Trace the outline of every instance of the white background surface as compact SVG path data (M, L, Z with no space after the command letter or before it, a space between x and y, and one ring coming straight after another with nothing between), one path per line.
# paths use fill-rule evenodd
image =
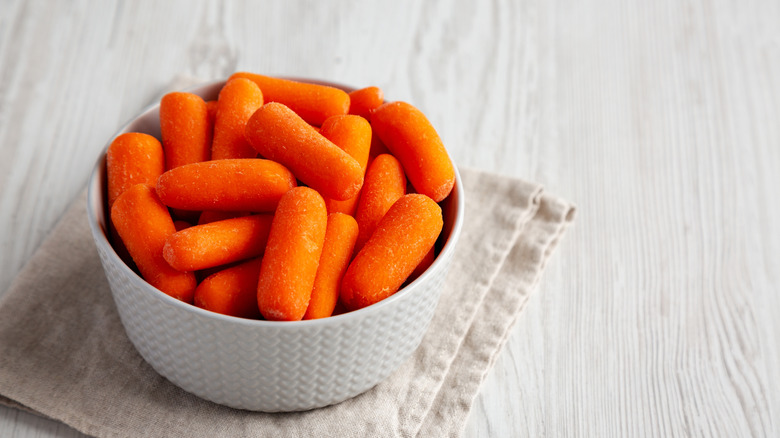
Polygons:
M324 79L357 86L380 85L390 100L409 100L428 114L457 163L543 183L547 190L577 203L579 213L482 389L466 429L466 436L777 436L780 432L780 206L780 3L767 1L677 0L641 1L347 2L168 2L0 0L0 291L4 291L68 205L84 187L96 157L119 126L154 100L176 74L222 79L235 70ZM69 427L8 408L0 408L0 437L81 436Z

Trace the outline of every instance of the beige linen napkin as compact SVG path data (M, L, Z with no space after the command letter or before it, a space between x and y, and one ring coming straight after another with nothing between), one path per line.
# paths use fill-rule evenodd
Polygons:
M466 214L462 235L431 326L416 353L385 381L368 392L337 405L301 413L269 414L236 410L199 399L168 382L147 365L125 336L87 224L84 195L78 198L24 268L0 302L0 403L54 418L90 435L127 437L146 436L455 436L461 434L470 408L482 382L528 298L535 289L548 258L573 217L573 205L542 192L539 185L466 169L461 172L466 194Z

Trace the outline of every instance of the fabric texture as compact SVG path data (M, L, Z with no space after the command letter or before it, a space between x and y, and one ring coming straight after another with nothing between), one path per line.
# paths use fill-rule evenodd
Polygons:
M416 353L388 378L366 393L336 405L301 413L269 414L231 409L197 398L160 377L136 351L124 333L87 224L85 194L76 200L15 280L0 302L0 403L59 420L87 434L104 437L167 436L456 436L461 434L480 386L539 279L550 255L575 214L572 204L543 192L539 185L468 169L461 170L466 196L466 214L462 235L431 326Z

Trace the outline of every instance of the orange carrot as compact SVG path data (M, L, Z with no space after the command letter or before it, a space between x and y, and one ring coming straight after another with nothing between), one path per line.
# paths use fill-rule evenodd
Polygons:
M223 220L203 225L194 226L173 234L166 239L163 249L163 257L173 268L183 271L192 271L205 269L254 257L263 253L268 238L272 217L270 213Z
M305 313L310 300L325 237L327 222L327 215L324 199L314 190L307 187L299 187L291 190L283 196L275 213L264 257L262 263L257 290L258 307L263 316L269 320L300 320Z
M421 262L432 247L441 231L443 224L441 208L429 197L419 194L410 194L404 196L395 203L380 222L375 232L350 265L343 278L340 298L348 309L354 310L368 306L382 300L395 293L406 279Z
M357 195L363 182L363 172L358 162L354 158L317 132L290 109L279 103L268 103L254 113L247 123L246 132L247 139L262 156L280 163L290 169L296 177L309 186L320 192L321 195L338 200L345 200Z
M406 179L400 162L391 155L384 154L377 157L371 164L367 172L365 183L360 196L355 217L359 226L359 234L355 248L355 254L359 251L372 235L377 225L385 214L395 202L405 194L406 186Z
M106 170L108 182L108 204L109 210L118 197L128 189L137 184L154 184L165 169L165 158L162 147L157 139L149 135L135 132L131 132L120 135L112 141L106 154ZM133 259L120 238L113 223L109 221L108 232L117 254L128 266L133 266Z
M162 140L166 161L166 170L192 163L210 160L216 106L210 107L210 103L216 104L216 101L205 102L201 97L194 94L181 92L174 92L166 95L161 99L160 108L160 119ZM172 209L171 213L173 218L193 223L198 220L198 212L176 209Z
M112 221L144 279L154 287L175 298L191 304L196 284L193 272L183 272L173 269L163 258L163 247L167 238L175 232L175 228L167 208L159 200L152 187L144 184L138 184L127 190L117 199L111 210Z
M274 210L282 195L297 184L295 178L287 168L273 161L260 159L229 159L190 164L167 171L157 180L157 193L164 204L170 207L187 210L207 210L269 212Z
M370 111L382 105L384 97L383 96L383 91L377 87L373 86L371 87L363 88L349 93L350 103L349 114L353 114L368 118Z
M247 212L219 211L211 210L206 210L201 213L198 220L198 225L202 225L218 221L240 217L248 216L251 213Z
M211 155L212 127L208 115L207 103L199 96L191 93L179 92L174 92L164 95L160 103L160 125L162 140L166 163L166 170L172 169L182 165L197 162L208 161Z
M382 105L371 113L371 122L376 134L402 164L407 176L419 193L424 194L439 202L448 196L455 182L455 174L454 167L437 133L429 121L421 111L406 102L390 102Z
M213 139L214 137L214 122L217 116L217 100L210 100L206 102L206 115L207 113L209 127L208 138ZM201 214L197 211L187 210L180 210L173 208L171 214L174 218L178 218L191 223L198 223ZM211 158L211 144L209 144L207 153L209 161ZM221 219L228 219L225 217ZM177 227L177 231L180 231Z
M114 201L126 190L138 184L147 184L154 185L160 175L164 172L165 160L162 146L157 139L149 135L141 133L125 133L115 138L108 149L106 161L107 165L108 193L109 208L113 205Z
M153 185L164 170L165 160L162 146L157 139L149 135L141 133L126 133L118 136L113 140L107 151L106 161L107 173L107 185L109 209L123 192L135 185L141 183ZM113 224L109 220L109 235L118 256L127 264L132 267L133 263L132 258L122 242Z
M205 278L196 289L194 295L194 304L198 307L221 314L244 318L258 319L261 317L257 303L257 285L261 262L261 258L255 258L234 266L220 271Z
M256 151L248 143L244 134L246 122L253 113L263 105L263 94L254 82L243 78L236 78L228 81L220 91L214 129L214 139L212 149L212 156L214 160L238 158L253 158L257 156Z
M251 73L239 72L232 75L229 79L238 78L246 78L255 82L262 91L266 102L278 102L284 104L309 123L319 126L330 116L347 114L350 104L349 97L347 93L337 88L270 77Z
M351 115L334 116L326 120L323 124L320 133L358 161L364 175L367 167L372 131L369 123L362 117ZM329 213L340 212L353 216L359 197L359 193L351 198L343 201L325 198L326 205Z
M343 276L349 264L358 232L358 225L352 216L340 213L331 213L328 217L324 244L312 291L310 300L303 319L316 319L331 316L338 300L341 282Z

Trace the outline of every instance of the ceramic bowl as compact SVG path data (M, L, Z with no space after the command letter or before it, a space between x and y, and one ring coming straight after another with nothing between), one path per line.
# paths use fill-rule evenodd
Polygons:
M337 403L365 392L382 381L407 360L419 345L433 316L462 226L464 206L463 190L459 173L452 194L443 202L444 228L438 244L442 249L431 267L414 281L392 296L374 305L352 312L319 320L288 322L279 322L243 319L217 314L174 299L148 284L122 261L111 246L107 237L105 148L91 175L88 197L88 218L94 240L122 323L130 340L144 359L160 374L179 387L202 398L235 408L271 412L307 410ZM159 105L152 105L119 130L114 137L127 132L143 132L160 138ZM187 90L208 99L215 99L224 81L207 84ZM349 91L350 87L328 84Z

